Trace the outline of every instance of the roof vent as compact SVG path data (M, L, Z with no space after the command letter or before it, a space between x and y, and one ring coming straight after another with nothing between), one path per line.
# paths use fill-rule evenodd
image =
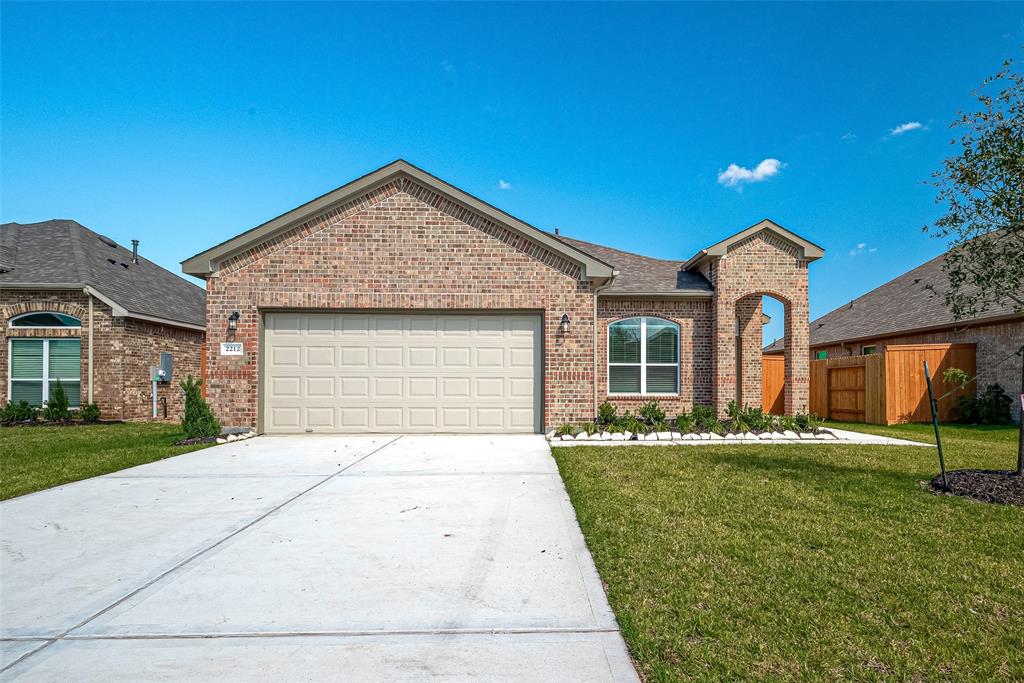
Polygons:
M110 238L103 235L97 235L98 239L103 243L108 246L112 248L117 248L118 244Z
M138 250L139 240L133 238L132 243L132 263L137 265L138 261Z
M116 260L112 258L108 258L107 260L110 264L115 265L117 265L117 261Z

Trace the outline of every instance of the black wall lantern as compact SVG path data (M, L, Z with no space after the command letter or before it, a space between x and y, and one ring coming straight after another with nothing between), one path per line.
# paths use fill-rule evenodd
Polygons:
M560 323L560 330L563 335L568 333L570 320L567 313L563 313Z
M240 318L240 314L237 310L232 312L228 319L228 330L232 332L237 329L237 323Z

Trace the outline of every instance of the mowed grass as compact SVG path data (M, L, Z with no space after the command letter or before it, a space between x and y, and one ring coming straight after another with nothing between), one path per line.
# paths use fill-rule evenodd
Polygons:
M960 497L934 495L920 485L938 471L934 448L802 445L695 447L578 447L553 449L584 533L639 671L650 681L691 680L1024 680L1024 508L977 503ZM946 428L942 431L948 467L1010 469L1016 462L1016 428ZM857 428L919 440L930 440L930 425L878 428Z
M57 427L16 427L0 428L0 500L107 473L200 449L207 445L172 446L173 442L184 438L180 426L155 423L126 423L122 424Z

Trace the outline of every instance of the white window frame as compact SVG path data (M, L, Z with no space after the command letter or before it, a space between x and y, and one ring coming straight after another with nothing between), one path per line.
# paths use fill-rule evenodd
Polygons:
M12 394L14 381L42 382L41 402L44 407L49 399L50 380L49 375L49 341L61 341L69 339L77 339L81 342L77 337L58 337L54 338L38 337L9 337L8 341L7 396L9 401ZM43 341L42 378L13 378L13 345L15 341ZM75 378L63 378L63 381L72 382L78 382L79 388L79 405L75 406L69 405L69 408L81 408L81 357L79 358L79 376ZM23 330L32 328L19 328Z
M9 319L8 327L14 329L81 329L81 320L75 316L57 311L41 310L23 313L15 316ZM78 325L68 326L47 326L45 325L17 326L13 323L24 317L38 314L44 314L59 315L69 317L78 320Z
M609 396L680 396L680 389L681 347L677 349L677 363L648 363L646 359L647 355L647 320L655 320L668 323L674 327L677 335L677 344L681 345L681 332L680 325L674 321L656 316L636 316L613 321L608 325L606 351L606 384ZM611 362L611 335L612 327L617 324L630 322L636 320L640 320L640 363L631 363ZM618 367L640 367L640 392L611 392L610 370L613 366ZM677 390L673 392L647 392L647 367L676 367L676 382Z

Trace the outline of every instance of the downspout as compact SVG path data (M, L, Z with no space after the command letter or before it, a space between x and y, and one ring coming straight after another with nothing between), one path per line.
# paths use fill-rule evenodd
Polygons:
M93 298L91 294L88 294L88 309L89 323L88 327L89 331L88 346L88 403L91 404L94 402L93 393L93 377L94 373L93 364L93 343L94 331Z
M612 276L605 283L594 289L593 328L593 409L592 414L595 419L597 415L599 403L598 386L598 332L599 328L598 311L598 298L599 294L613 284L617 275L619 274L617 270L612 270Z

